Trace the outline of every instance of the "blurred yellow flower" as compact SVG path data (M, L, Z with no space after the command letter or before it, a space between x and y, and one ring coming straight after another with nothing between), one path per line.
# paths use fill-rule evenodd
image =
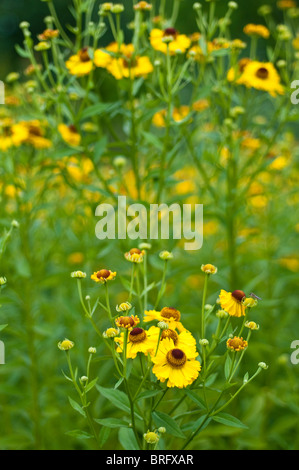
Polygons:
M280 78L278 73L272 63L267 62L250 61L245 67L242 75L237 82L244 85L249 88L256 88L256 89L268 92L271 96L276 97L277 94L284 94L284 89L280 82Z
M71 146L75 146L75 147L79 146L81 141L81 137L76 128L74 125L69 125L61 124L58 126L58 130L63 140Z
M80 77L89 74L93 68L93 62L89 54L88 49L87 47L84 47L76 54L70 57L66 63L67 68L71 74Z
M171 55L177 54L175 52L185 53L188 48L190 47L191 41L186 35L180 33L174 28L167 28L163 30L156 28L151 31L150 36L150 42L153 48L157 50L166 54L168 49Z
M243 30L245 34L250 36L253 35L262 37L266 39L269 38L270 34L270 32L268 28L262 25L258 24L247 24L244 28Z

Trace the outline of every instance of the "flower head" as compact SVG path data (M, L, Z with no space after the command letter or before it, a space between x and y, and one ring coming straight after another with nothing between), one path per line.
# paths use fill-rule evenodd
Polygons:
M71 277L74 278L81 279L86 278L86 273L81 271L75 271L71 273Z
M159 442L159 436L156 432L152 431L146 431L148 432L143 435L145 441L149 444L155 444Z
M165 251L161 251L159 255L160 259L167 261L168 260L173 259L173 254L171 252L164 250Z
M227 348L228 348L237 352L238 352L247 348L248 344L246 340L244 340L242 339L244 338L235 336L234 338L229 338L227 341Z
M137 353L142 353L146 355L155 352L157 348L159 335L159 329L153 326L147 331L142 328L136 327L131 329L127 337L127 345L126 350L127 358L131 358L134 359L137 355ZM115 338L115 341L118 345L117 352L123 352L124 336L124 332L120 336Z
M220 295L220 302L221 308L227 312L230 316L239 317L245 315L245 307L242 302L245 297L246 299L246 294L240 290L236 290L232 292L226 292L225 290L221 290Z
M259 325L257 324L253 321L246 321L245 323L245 327L246 327L252 330L257 330L259 329Z
M136 316L132 315L130 316L121 316L116 319L115 322L118 327L123 328L130 329L135 327L140 321L138 317Z
M58 343L58 347L60 350L67 351L73 348L74 347L74 343L71 341L67 339L64 340Z
M266 39L269 38L270 34L270 32L268 28L262 25L256 24L247 24L244 28L244 33L250 36L258 36L262 37Z
M0 277L0 287L5 285L7 282L7 281L6 277Z
M166 54L168 50L171 55L175 55L178 50L183 53L190 47L191 41L189 37L183 34L181 34L174 28L167 28L163 30L155 28L151 31L150 36L150 42L153 48L157 50Z
M64 141L71 146L75 146L75 147L79 146L81 141L81 137L76 128L74 125L69 125L61 124L58 126L58 130Z
M107 339L109 338L113 338L116 337L119 333L119 329L113 328L109 328L104 332L103 333L103 337Z
M276 97L277 94L284 94L284 89L280 82L280 76L275 68L272 63L266 62L250 61L245 67L243 72L241 76L238 81L238 84L242 84L249 88L253 88L264 91L268 92L271 96Z
M205 264L207 265L202 264L201 269L204 273L209 274L216 274L217 272L217 267L213 266L215 265L209 264Z
M113 272L109 270L105 269L98 270L100 271L95 272L91 275L91 279L95 281L97 283L105 284L107 281L114 280L116 276L116 272Z
M167 387L173 387L184 388L191 384L198 376L201 369L200 363L196 359L198 354L194 348L192 347L177 348L171 339L167 338L160 343L159 349L155 357L151 357L154 363L153 372L160 381L164 383L167 379Z
M70 57L66 63L67 68L71 74L80 77L89 74L93 68L93 62L89 54L88 49L89 48L85 47L79 51L78 52L78 53Z
M122 304L116 306L116 311L119 312L125 312L129 311L132 307L131 303L129 302L125 302L121 303Z
M160 311L153 310L145 311L145 315L144 320L146 322L154 321L155 320L159 322L163 321L163 322L167 323L168 327L174 330L177 329L180 331L184 331L185 329L180 321L181 317L180 311L173 307L165 307Z
M140 263L144 260L143 259L145 253L144 250L141 250L137 248L133 248L128 252L124 253L126 254L124 255L127 260L134 263Z

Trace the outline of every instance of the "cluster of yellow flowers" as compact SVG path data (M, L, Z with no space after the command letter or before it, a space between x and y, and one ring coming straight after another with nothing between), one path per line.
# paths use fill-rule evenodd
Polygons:
M197 379L201 370L201 364L198 360L197 341L190 331L186 329L181 320L181 313L177 308L165 306L160 310L153 309L144 311L144 315L136 315L128 313L133 308L129 301L122 303L116 307L117 312L123 313L116 318L109 317L113 323L102 335L105 340L112 339L115 344L115 351L126 359L135 359L139 353L144 354L153 364L152 372L161 383L167 382L167 387L185 388ZM257 305L257 300L255 296L246 297L245 293L241 290L236 290L232 292L228 292L222 289L218 301L220 308L216 314L218 318L245 317L248 310ZM91 274L91 279L97 283L104 284L115 279L117 273L107 269L102 269ZM247 348L249 342L241 337L236 336L227 338L227 348L236 352L242 351ZM124 255L127 260L135 264L142 264L145 251L134 247ZM217 273L217 267L211 264L201 265L201 270L207 278ZM256 330L260 327L254 321L245 321L244 326L251 330ZM59 344L59 349L70 350L74 344L68 340ZM79 271L75 271L70 276L79 280L86 278L86 273ZM164 251L159 256L166 261L172 258L172 254ZM202 337L199 342L204 348L210 343ZM147 328L146 323L156 323Z

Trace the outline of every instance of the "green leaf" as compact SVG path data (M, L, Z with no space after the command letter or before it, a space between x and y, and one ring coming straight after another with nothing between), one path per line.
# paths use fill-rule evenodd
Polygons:
M102 448L108 439L110 435L111 431L111 428L105 427L103 426L100 431L99 436L99 442L100 448Z
M237 418L229 414L225 413L220 413L217 415L212 417L213 420L220 423L228 426L240 428L245 429L249 429L247 428L249 427L244 424Z
M205 422L206 416L208 416L205 414L195 421L186 423L183 427L183 430L186 431L190 431L194 432L195 431L200 427L202 432L208 425L211 421L211 417L210 419L209 417ZM205 421L204 425L201 424Z
M103 396L110 401L113 405L122 410L128 413L130 413L130 407L129 400L126 394L123 392L119 390L115 389L107 389L98 385L96 385L97 388L101 395Z
M105 136L98 141L94 147L93 152L94 162L97 164L102 156L106 149L107 143L107 139Z
M96 378L90 382L85 388L85 392L87 392L91 390L95 386L98 379L99 378Z
M186 391L186 395L195 403L197 404L200 409L206 409L206 407L203 400L197 396L195 392L192 391L187 389Z
M225 378L228 379L230 372L231 368L232 360L229 354L228 354L225 362L224 369Z
M66 432L66 434L72 437L74 437L80 439L89 439L93 437L94 436L92 436L86 432L79 430L74 430Z
M139 394L137 398L137 400L145 399L153 397L157 395L163 391L164 390L148 390L150 391L145 391Z
M120 428L119 433L119 439L120 443L125 450L139 450L139 447L133 430L131 429Z
M0 325L0 331L4 330L8 325L9 324L2 324L4 325Z
M68 397L70 403L73 409L75 410L83 416L86 417L86 415L82 407L75 401L70 397Z
M102 419L94 419L94 421L103 426L110 428L115 428L124 427L128 428L129 426L128 422L126 422L117 418L106 418Z
M167 433L179 438L185 438L185 436L176 421L168 415L164 413L157 411L153 413L153 418L155 422L158 427L165 427Z
M98 103L94 105L88 107L83 111L81 116L79 117L83 120L91 117L96 115L99 116L103 114L107 114L119 106L118 102L114 103Z

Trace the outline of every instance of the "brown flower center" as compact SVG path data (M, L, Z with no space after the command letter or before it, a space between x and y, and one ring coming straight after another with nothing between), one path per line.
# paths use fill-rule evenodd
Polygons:
M118 319L118 321L119 325L125 328L129 327L133 327L135 323L134 318L127 316L123 316Z
M99 271L98 270L97 275L96 273L98 279L105 278L103 279L107 279L110 275L110 271L106 269L103 269Z
M173 349L169 351L166 356L167 361L171 366L175 368L179 368L183 367L187 360L185 353L182 350L178 349Z
M42 135L41 129L39 127L32 125L29 126L29 131L30 135L37 136L37 137L41 137Z
M77 134L78 133L77 129L75 125L69 125L68 127L71 133Z
M236 290L232 292L232 296L239 302L241 302L246 296L246 294L241 290Z
M129 251L129 252L131 255L136 254L141 254L141 250L138 249L138 248L134 248Z
M127 55L124 59L123 57L123 65L125 68L129 68L136 67L137 65L137 59L132 57L131 55Z
M164 31L164 37L167 36L173 36L175 39L178 33L176 29L174 28L166 28Z
M91 60L89 55L88 53L88 49L89 48L85 47L79 52L79 57L81 62L89 62Z
M164 338L169 338L173 340L174 344L176 344L178 340L178 336L177 332L171 329L165 329L167 330L163 330L161 336L161 340L166 339Z
M266 80L269 76L269 71L264 67L262 67L258 69L256 73L256 76L261 79Z
M133 343L138 343L144 341L146 338L146 333L142 328L138 328L138 327L131 330L131 332L129 334L129 341Z
M179 321L180 319L180 312L176 309L172 307L164 307L161 311L161 316L168 319L172 318L176 321Z

